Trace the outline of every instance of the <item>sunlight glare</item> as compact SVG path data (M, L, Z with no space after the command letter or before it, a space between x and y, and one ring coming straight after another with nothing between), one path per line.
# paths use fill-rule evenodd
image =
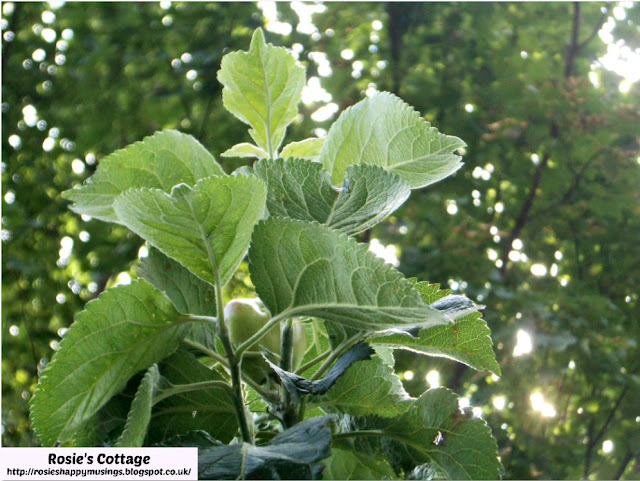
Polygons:
M375 238L371 240L369 247L369 251L373 253L377 257L381 258L387 263L397 267L399 263L396 250L396 246L391 244L386 246L383 245L379 240Z
M438 371L436 370L432 370L427 373L425 378L430 388L436 388L440 386L440 375Z
M531 353L533 349L533 344L531 335L522 329L518 329L516 336L516 345L513 351L513 356L516 357Z
M545 265L541 263L536 263L530 266L530 273L537 277L542 277L546 275L547 273L547 269Z
M503 410L506 406L506 397L502 395L498 396L496 396L492 399L492 403L494 407L498 410Z

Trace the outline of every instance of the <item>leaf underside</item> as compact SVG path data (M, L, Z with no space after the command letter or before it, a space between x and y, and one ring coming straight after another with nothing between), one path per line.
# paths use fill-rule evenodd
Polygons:
M379 167L366 165L350 166L347 170L347 176L341 189L337 190L332 186L330 176L319 163L298 159L279 160L262 160L253 165L254 174L267 184L267 210L271 216L292 218L297 220L314 221L327 225L338 231L350 234L354 234L370 228L382 220L402 205L409 196L411 191L409 185L399 177Z
M399 272L368 251L367 246L320 224L272 217L259 223L254 231L249 255L251 278L260 297L273 315L280 314L284 317L305 315L320 318L352 328L373 332L395 327L431 326L451 323L450 319L443 313L426 305L419 294Z
M201 279L212 284L216 283L218 271L224 285L230 279L247 251L253 227L264 213L266 194L264 184L254 177L232 176L228 177L212 177L198 181L193 188L183 184L174 187L169 194L157 189L132 189L120 195L113 204L119 217L127 227L168 256L176 260Z
M95 174L82 187L64 191L62 196L74 203L69 207L76 213L91 216L104 221L121 223L113 209L113 202L117 196L131 188L155 188L169 192L173 186L182 183L193 185L200 179L212 176L225 176L224 172L213 156L192 136L172 130L164 130L113 153L101 160Z
M425 120L411 107L399 98L388 92L379 92L345 110L331 127L328 133L318 160L331 173L334 185L341 185L348 166L355 164L365 164L376 165L396 174L408 182L413 189L425 187L450 175L461 167L460 156L452 153L466 144L459 138L442 134Z

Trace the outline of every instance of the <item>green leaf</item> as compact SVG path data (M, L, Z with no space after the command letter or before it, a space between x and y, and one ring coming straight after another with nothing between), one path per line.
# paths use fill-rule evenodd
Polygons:
M143 258L138 269L138 275L166 294L173 303L177 310L183 313L189 313L199 315L216 315L215 290L213 285L198 278L178 262L166 256L156 249L151 248L147 257Z
M160 376L157 364L153 364L147 371L137 391L129 412L124 430L115 445L117 447L142 447L147 433L147 428L151 418L151 411L154 392L157 387L160 380Z
M128 285L114 288L104 292L99 298L87 304L85 310L79 313L61 343L60 348L49 365L42 374L31 404L31 415L34 429L45 446L51 446L58 442L63 443L69 439L84 421L91 417L114 395L123 389L130 377L169 355L177 348L187 329L187 325L175 323L179 314L166 296L141 279Z
M229 280L246 253L253 227L264 213L266 196L264 184L254 177L231 176L201 179L193 188L183 184L173 187L170 195L158 189L132 189L120 195L114 203L114 208L125 225L168 256L178 261L194 274L210 283L215 284L218 271L224 285Z
M397 176L375 166L353 166L348 168L347 176L341 189L334 189L329 175L319 163L295 159L283 160L262 160L254 164L254 174L267 184L267 208L270 215L308 221L316 221L348 234L352 234L368 229L379 222L402 205L411 192L408 184Z
M289 158L293 158L309 160L315 160L319 155L325 140L324 138L311 138L296 142L292 142L283 147L280 157L284 159Z
M107 446L113 446L124 429L131 406L132 401L143 376L134 375L129 381L124 390L114 396L95 414L83 422L73 436L70 444L76 447Z
M331 456L324 461L325 469L323 473L323 479L328 480L357 480L392 479L395 477L392 468L383 457L375 457L356 451L333 447Z
M354 364L335 384L325 395L310 398L309 402L314 406L327 407L333 407L344 413L355 415L377 415L383 417L391 417L399 415L408 409L411 404L411 399L405 390L399 378L394 374L393 369L377 357L369 361L361 361Z
M330 416L311 418L300 423L274 437L267 446L256 446L246 443L199 449L198 474L202 479L318 479L323 467L316 463L330 455L331 431L329 426Z
M302 90L305 84L305 70L285 48L266 44L262 30L258 28L254 32L248 52L231 52L223 57L217 79L224 85L223 94L223 103L225 108L242 121L252 127L249 133L259 147L265 151L270 158L275 158L277 151L283 140L287 126L291 123L298 113L297 105L301 99Z
M256 158L260 159L268 157L268 154L261 148L254 145L250 143L240 143L232 147L221 154L219 154L223 157L252 158Z
M444 357L461 362L477 370L486 370L501 376L500 367L496 360L492 341L490 337L491 332L486 323L479 312L475 312L456 320L455 324L444 326L436 326L421 330L418 338L396 334L389 336L372 338L371 342L382 345L437 357Z
M390 172L395 173L408 182L412 188L420 188L438 181L452 174L461 167L460 156L453 154L456 149L463 147L465 143L459 138L442 134L401 99L387 92L379 92L344 111L328 132L319 160L332 175L333 184L338 185L342 183L348 166L355 164L369 164L379 166Z
M200 389L181 393L170 396L155 405L149 429L149 442L153 443L164 441L174 436L194 430L203 430L220 441L227 443L236 435L238 428L231 396L229 389L217 386L211 386ZM172 385L180 385L211 381L224 381L223 377L217 371L207 368L185 349L181 349L161 364L161 372L164 378Z
M372 338L369 342L398 349L405 349L418 353L432 356L449 358L463 363L477 370L486 370L501 376L500 367L496 359L492 341L490 336L491 332L486 323L481 317L481 313L473 312L456 320L454 324L443 326L436 326L421 330L418 338L395 334L389 336ZM425 302L431 304L445 298L450 293L446 290L439 290L438 284L429 284L425 282L417 282L414 286L421 294Z
M172 130L165 130L155 134L115 152L101 160L95 174L81 187L63 192L63 197L72 201L71 210L79 214L88 215L104 221L121 223L113 209L113 202L118 195L131 188L158 188L168 193L173 186L182 183L193 185L200 179L212 176L225 176L224 172L213 156L192 136Z
M429 390L419 397L407 412L387 424L384 429L384 434L393 439L389 442L396 447L396 460L406 472L418 465L431 463L449 479L499 479L501 465L498 459L497 444L484 420L471 417L461 412L458 405L458 397L449 389L440 388Z
M148 257L142 259L138 271L138 275L166 294L180 313L210 316L216 313L215 295L215 288L209 283L198 278L178 262L166 256L156 249L150 248ZM211 322L193 322L186 337L195 341L209 348L214 348L217 331L216 325Z
M254 232L249 257L251 278L259 295L272 314L284 317L305 316L316 317L357 329L376 331L397 327L431 326L451 323L450 319L443 313L426 305L419 294L399 272L368 251L367 246L320 224L277 218L270 218L259 223Z

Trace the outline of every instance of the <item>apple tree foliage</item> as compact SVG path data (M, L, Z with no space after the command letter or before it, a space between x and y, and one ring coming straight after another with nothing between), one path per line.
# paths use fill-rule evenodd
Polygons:
M252 141L231 147L222 156L257 157L257 162L228 174L195 138L174 130L161 131L105 157L88 183L63 193L75 213L124 226L146 241L152 254L142 260L137 281L106 290L77 314L51 362L42 373L30 406L33 428L43 445L199 445L199 476L207 480L246 477L292 479L346 476L345 467L369 475L372 458L379 476L434 476L456 479L495 479L501 474L496 444L487 423L459 406L457 395L445 388L430 389L416 398L409 396L394 370L393 352L398 349L452 358L475 368L500 374L486 325L477 311L481 308L463 295L452 295L427 282L408 279L352 238L394 212L411 194L456 172L463 165L457 151L466 145L460 138L443 134L394 94L377 93L345 110L324 138L285 144L286 127L295 119L305 81L305 70L286 49L266 43L261 28L255 31L248 51L226 53L218 73L225 108L248 126ZM224 290L248 252L250 278L267 313L262 327L254 327L246 313L226 310ZM268 376L256 378L242 366L251 347L272 368ZM305 341L294 336L294 323L303 323L311 341L297 370L293 361L294 344ZM275 328L281 332L279 353L260 345L261 339ZM244 341L233 343L231 329L250 330Z

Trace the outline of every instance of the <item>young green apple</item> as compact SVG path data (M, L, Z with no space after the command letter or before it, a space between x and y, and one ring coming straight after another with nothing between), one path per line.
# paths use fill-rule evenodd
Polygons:
M252 299L238 299L230 301L225 307L224 313L232 343L237 346L251 337L271 319L259 298ZM257 356L262 347L280 356L281 341L280 324L276 325L266 333L262 339L247 352L243 361L243 369L247 369L256 380L262 381L270 370L264 360ZM306 334L304 325L294 320L293 327L293 361L294 369L300 365L306 349ZM262 373L256 376L258 372Z

